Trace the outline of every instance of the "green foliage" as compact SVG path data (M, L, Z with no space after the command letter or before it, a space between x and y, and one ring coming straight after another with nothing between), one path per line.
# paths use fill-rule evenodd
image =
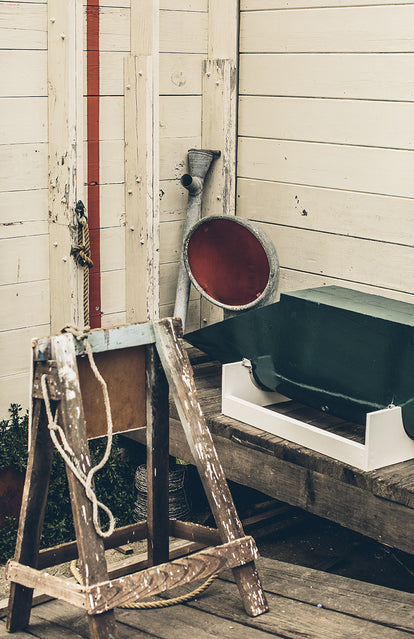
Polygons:
M24 472L27 462L27 444L28 422L28 416L27 411L23 416L21 406L12 403L9 409L10 418L5 420L0 420L0 470L12 468L21 472Z
M95 485L98 499L110 508L117 521L117 527L133 522L134 492L134 480L135 470L142 461L142 453L141 448L119 436L114 436L111 455L105 467L95 475ZM53 462L46 510L40 547L49 547L75 539L66 474L65 465L59 454L55 452ZM10 419L0 422L0 469L13 468L24 472L27 464L27 447L28 415L21 416L21 408L13 404L9 410L11 415ZM4 562L13 556L17 530L17 521L12 517L8 517L0 531L0 562ZM98 462L103 456L107 438L94 440L89 442L92 461ZM102 523L105 524L106 515L102 513Z

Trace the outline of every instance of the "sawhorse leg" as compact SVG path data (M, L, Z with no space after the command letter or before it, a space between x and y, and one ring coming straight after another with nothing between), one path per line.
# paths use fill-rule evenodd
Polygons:
M147 345L146 350L147 420L147 514L148 536L148 562L150 566L157 565L168 561L169 557L169 403L168 384L154 345Z
M86 476L91 467L91 462L84 420L78 373L72 335L66 334L51 339L61 384L60 424L64 431L68 443ZM96 532L93 523L92 505L86 496L84 488L68 467L67 473L72 510L83 583L87 586L108 580L108 575L103 542ZM101 614L89 616L90 639L118 639L118 634L115 621L114 611L110 610Z
M33 401L33 416L31 428L31 446L29 454L18 529L15 554L15 561L31 567L36 567L50 476L53 451L52 443L50 439L44 405L41 400L37 399ZM7 623L7 631L12 632L24 629L29 624L33 593L33 589L11 582Z
M154 321L157 349L162 362L189 446L220 534L223 542L229 542L244 536L242 525L237 513L230 491L209 430L199 403L191 367L188 356L175 332L172 319ZM252 616L256 616L268 610L268 606L254 563L251 563L232 569L246 612Z

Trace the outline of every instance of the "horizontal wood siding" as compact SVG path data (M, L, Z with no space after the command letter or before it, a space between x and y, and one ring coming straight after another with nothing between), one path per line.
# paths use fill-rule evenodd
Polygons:
M207 55L208 15L208 4L206 0L189 0L185 1L169 0L162 0L160 14L160 316L167 316L173 313L184 222L187 204L187 192L180 184L180 178L187 170L187 151L191 148L201 148L202 99L202 64ZM187 323L187 329L199 328L200 316L200 304L199 295L192 289L190 295Z
M50 328L47 181L48 170L47 165L47 5L45 1L31 2L1 2L0 7L0 362L0 419L7 417L10 403L19 403L26 409L29 396L29 365L31 354L31 338L48 334Z
M332 284L337 284L414 303L414 145L414 3L370 0L324 2L320 0L241 0L237 215L256 221L273 240L281 262L280 291Z

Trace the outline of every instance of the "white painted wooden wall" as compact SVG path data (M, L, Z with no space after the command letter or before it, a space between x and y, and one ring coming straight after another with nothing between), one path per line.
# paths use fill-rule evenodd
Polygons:
M281 261L281 291L332 284L337 284L403 300L414 301L414 2L382 0L242 0L241 4L238 145L238 184L237 215L258 221L274 242Z
M47 159L48 128L47 123L47 2L2 2L0 4L0 363L0 418L6 417L11 401L28 407L28 369L30 358L30 343L32 335L41 335L49 333L49 277Z
M6 417L10 402L20 403L24 408L28 407L30 347L32 337L50 334L48 203L48 144L47 55L48 9L47 0L0 0L0 419ZM160 239L160 315L172 313L183 223L188 195L180 185L179 179L186 170L186 156L189 148L201 146L201 109L202 65L207 56L208 0L160 0L160 206L161 210ZM126 322L125 257L124 124L124 87L123 72L124 58L131 52L131 0L100 0L100 130L100 181L102 326ZM187 325L190 329L200 325L200 298L192 291ZM87 182L86 142L83 165ZM86 73L84 69L84 91L86 95ZM86 97L84 130L86 139Z
M281 291L335 283L414 302L414 154L414 2L371 0L240 0L240 89L239 93L237 215L258 221L273 239L281 260ZM0 419L12 401L27 406L30 338L50 332L49 292L47 66L47 2L40 0L0 1ZM185 169L188 148L203 146L203 63L206 59L233 58L226 47L228 6L216 0L160 0L159 25L160 155L160 315L172 313L187 194L178 181ZM131 53L131 0L101 0L101 211L102 325L107 326L126 321L125 259L124 108L123 58ZM200 298L192 290L187 329L200 324Z

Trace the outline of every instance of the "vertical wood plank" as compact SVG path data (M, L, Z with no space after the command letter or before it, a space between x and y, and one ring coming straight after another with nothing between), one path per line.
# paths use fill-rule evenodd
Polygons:
M237 68L234 60L211 59L204 62L203 69L203 96L202 147L220 150L222 155L213 163L208 176L203 196L203 215L235 215L236 175L237 87ZM201 327L222 320L222 310L201 296Z
M148 557L149 565L157 565L168 561L169 555L169 412L168 384L156 350L155 345L147 345L146 352L147 400L147 513L148 535Z
M174 327L172 318L168 318L154 323L157 350L168 380L170 391L175 401L183 428L219 532L223 542L228 542L244 536L243 528L234 505L232 497L208 427L198 400L191 364ZM233 571L246 612L251 615L256 616L268 610L266 599L253 562L233 569Z
M159 312L159 123L159 15L158 0L143 3L138 0L131 0L131 55L125 59L125 188L126 226L126 307L127 321L141 321L158 316Z
M235 215L237 114L239 10L239 0L232 0L224 3L219 0L209 0L208 37L208 57L203 66L202 127L202 147L221 150L221 157L213 163L203 197L203 215ZM222 310L201 297L201 327L221 320L223 316Z
M52 355L57 365L61 389L61 398L59 419L69 445L79 463L80 468L86 475L92 466L87 441L73 335L69 334L64 334L52 338ZM87 498L83 487L70 469L66 467L75 530L80 562L80 569L85 586L107 580L108 576L103 541L96 533L93 523L92 504ZM113 610L98 616L92 616L88 618L91 639L117 639L118 635Z
M70 254L71 248L76 238L76 222L74 210L77 199L81 199L82 167L79 162L82 152L82 77L79 59L83 49L82 38L82 3L78 0L69 0L63 3L58 0L49 0L48 5L48 82L49 162L48 169L49 199L48 203L49 211L50 297L51 332L58 332L67 322L78 323L78 294L80 283L78 268Z
M238 51L239 27L239 0L228 0L224 2L221 0L209 0L208 39L208 56L210 59L219 58L236 60Z
M42 400L34 400L32 415L31 436L31 445L27 467L14 559L20 563L32 567L36 567L49 483L51 469L53 448L48 429L47 420ZM21 630L27 626L30 618L33 590L12 581L10 591L7 624L7 631L12 632Z
M153 204L154 200L153 167L153 122L152 118L153 76L152 64L153 60L151 56L127 56L125 60L125 207L126 215L125 238L126 286L126 302L127 322L144 321L153 314L153 301L149 294L153 274L151 255L153 247Z

